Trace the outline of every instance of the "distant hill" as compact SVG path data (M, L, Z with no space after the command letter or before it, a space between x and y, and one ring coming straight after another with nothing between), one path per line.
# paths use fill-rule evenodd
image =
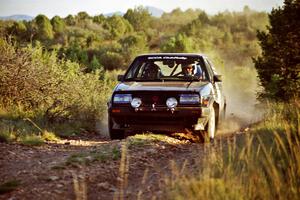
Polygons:
M152 16L157 17L161 17L161 16L165 11L159 8L148 6L144 7L150 12Z
M12 15L10 16L0 16L0 19L3 20L11 20L20 21L24 20L27 21L31 21L34 17L27 15Z
M157 17L161 17L161 16L164 12L164 10L154 7L148 6L144 7L147 9L152 16ZM118 11L114 12L110 12L112 13L103 14L108 17L115 15L122 16L125 14L125 13Z
M30 21L34 19L34 17L28 15L24 15L18 14L17 15L5 16L0 16L0 20L9 20L20 21L24 20L26 21ZM145 8L147 9L152 16L157 17L161 17L161 15L165 12L162 9L150 6L146 6ZM105 14L104 15L108 17L115 15L122 16L126 13L124 13L120 11L115 11L117 12L113 12Z
M112 15L123 16L124 14L126 14L120 11L115 11L117 12L113 12L105 14L104 15L104 16L109 17L114 16Z

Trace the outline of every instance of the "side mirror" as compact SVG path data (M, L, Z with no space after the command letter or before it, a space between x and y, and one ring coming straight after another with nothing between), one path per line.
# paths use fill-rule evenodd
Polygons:
M222 82L222 75L215 75L213 76L214 82Z
M118 75L117 78L118 81L123 81L124 75Z

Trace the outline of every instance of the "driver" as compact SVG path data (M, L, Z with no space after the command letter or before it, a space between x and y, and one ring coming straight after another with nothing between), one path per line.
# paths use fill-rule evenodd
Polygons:
M194 74L194 68L193 64L186 64L188 65L184 65L182 68L182 72L184 76L193 76Z

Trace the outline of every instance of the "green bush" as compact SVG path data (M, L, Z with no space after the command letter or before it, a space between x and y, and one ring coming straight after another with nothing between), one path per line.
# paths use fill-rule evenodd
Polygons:
M18 48L13 44L3 39L0 39L0 51L1 55L0 62L0 105L7 108L19 106L27 113L32 112L31 118L35 118L39 116L44 117L49 122L54 122L70 120L77 120L94 121L102 116L106 103L110 88L107 87L105 80L99 80L99 72L85 74L81 72L78 64L67 60L58 60L56 52L49 53L39 46L35 47L29 46L25 48Z
M39 136L35 135L31 134L33 135L26 135L19 138L19 142L24 145L29 146L39 146L43 145L45 141Z
M179 34L174 37L168 38L170 39L163 43L162 42L161 48L160 46L162 52L166 52L181 53L185 53L194 52L195 50L193 47L192 39L183 34Z
M9 130L3 130L1 127L0 132L0 142L8 143L13 141L15 139L15 135L13 133L8 131Z

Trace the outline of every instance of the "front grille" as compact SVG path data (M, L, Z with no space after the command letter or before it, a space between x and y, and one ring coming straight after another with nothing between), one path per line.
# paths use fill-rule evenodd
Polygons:
M139 118L131 119L127 119L127 122L130 124L148 124L152 125L157 124L165 125L170 124L178 124L178 122L182 122L185 120L182 118L169 118L155 117L137 117Z
M178 102L179 100L179 95L178 93L164 92L152 92L147 93L143 92L144 93L133 94L133 97L137 97L142 99L142 106L150 106L153 104L155 104L157 106L165 106L166 104L166 100L171 97L173 97L177 99Z
M198 107L201 105L199 104L180 104L180 95L183 94L198 94L193 92L187 91L133 91L129 92L120 92L123 93L129 94L128 93L132 94L132 98L138 97L136 98L141 98L142 102L141 108L142 107L151 108L154 103L155 105L155 107L166 107L166 103L167 99L171 97L176 98L177 102L178 100L178 106L176 107ZM114 104L121 107L131 107L129 103L125 104Z

